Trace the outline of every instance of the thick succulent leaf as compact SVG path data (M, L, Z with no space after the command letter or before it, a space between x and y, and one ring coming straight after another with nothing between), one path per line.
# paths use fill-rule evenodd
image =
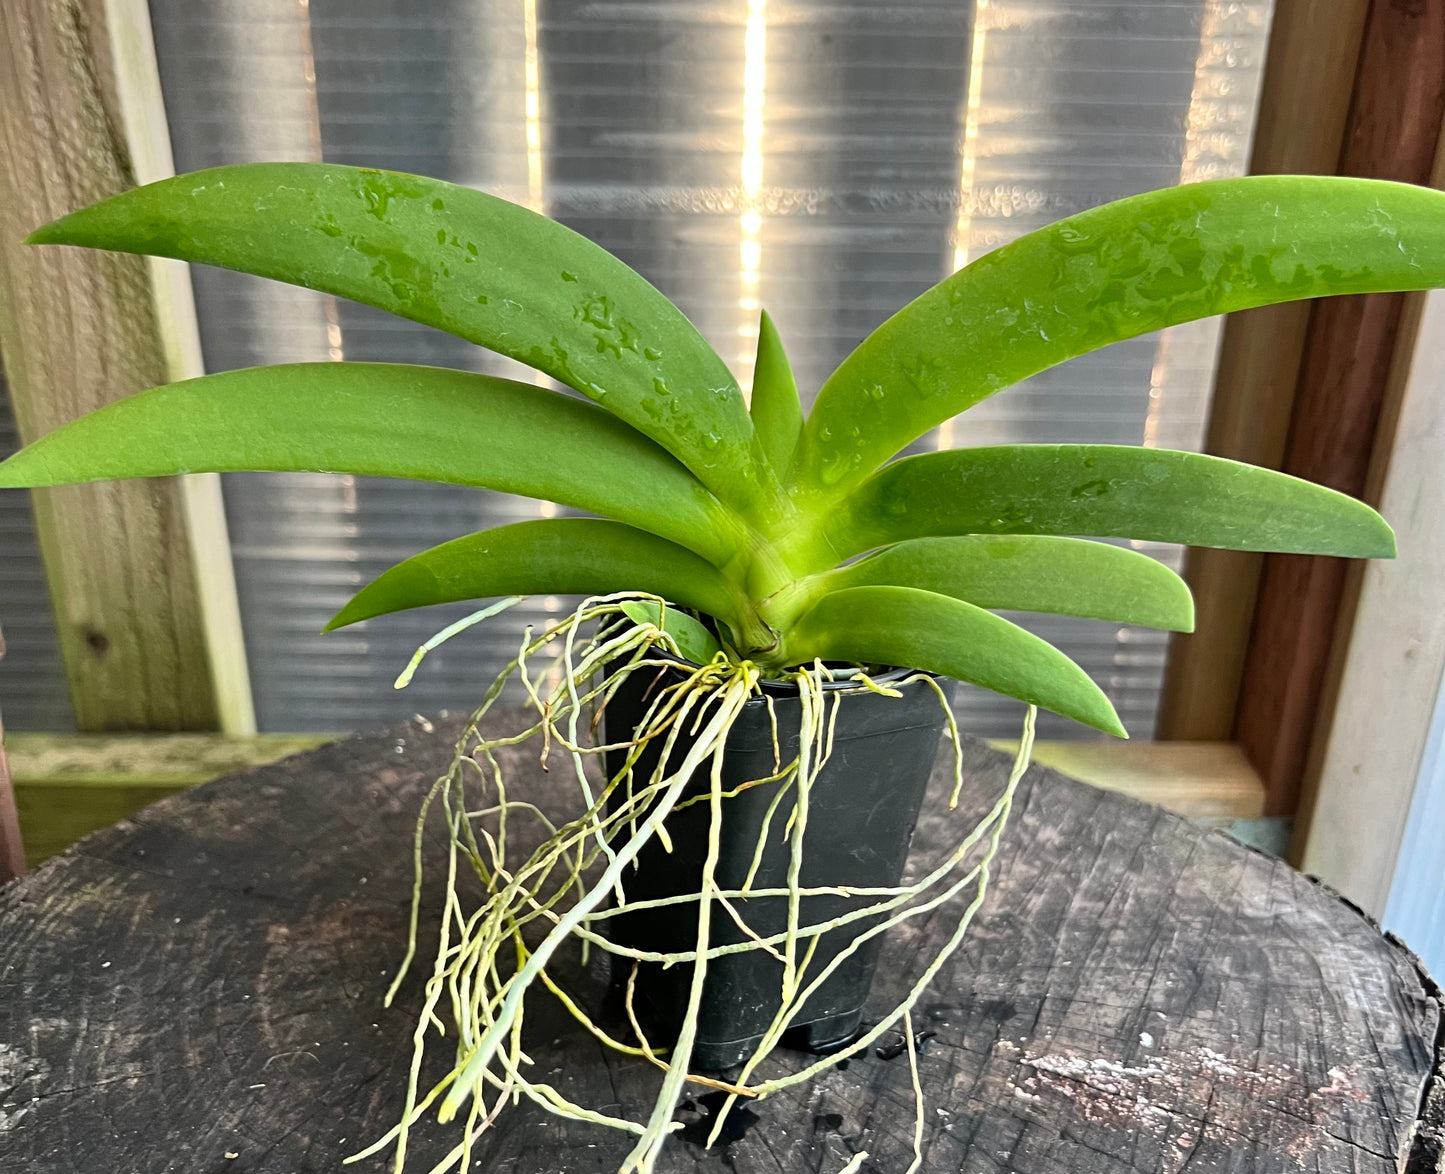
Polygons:
M1109 343L1189 320L1259 305L1332 294L1421 289L1445 285L1445 192L1380 181L1330 177L1262 176L1187 185L1110 203L1037 230L972 263L920 296L871 333L823 385L800 441L792 480L806 491L835 499L930 428L1029 375Z
M834 517L826 533L837 558L911 538L967 534L1047 534L1128 538L1224 548L1365 557L1393 557L1395 537L1386 522L1367 505L1335 491L1270 470L1201 454L1111 445L1020 445L954 450L908 457L889 465L864 484Z
M65 217L31 234L30 242L81 245L202 262L326 291L430 325L527 363L586 394L669 450L722 498L752 489L756 445L742 396L731 373L680 311L641 276L604 250L546 217L473 189L416 176L327 164L279 163L226 166L142 186Z
M951 676L1039 706L1112 734L1127 737L1110 701L1079 666L1048 643L1004 619L964 601L926 591L896 586L861 586L830 593L802 618L787 640L790 657L802 663L820 659L916 668Z
M241 369L168 385L117 402L54 431L0 464L0 487L55 485L118 478L219 471L321 471L409 478L504 490L592 510L672 539L708 558L722 563L733 553L729 515L681 464L652 442L601 409L575 398L524 384L467 372L393 364L320 363Z
M636 600L622 603L622 610L639 626L650 623L659 627L673 637L679 654L698 665L709 663L722 650L719 641L705 626L688 614L675 608L664 608L651 600Z
M356 594L326 627L330 630L396 611L442 603L510 595L555 594L597 595L629 590L646 591L729 621L735 613L733 597L714 567L696 555L668 541L629 526L598 519L566 518L524 522L474 533L431 548L392 567Z
M973 535L961 537L919 539L895 544L824 577L829 589L870 585L893 585L914 588L958 598L983 608L1060 614L1180 631L1192 631L1195 613L1189 588L1179 576L1158 561L1128 549L1097 542L1062 537Z
M797 440L803 426L803 413L792 369L775 326L766 311L762 311L750 409L756 433L771 466L781 475L787 472Z

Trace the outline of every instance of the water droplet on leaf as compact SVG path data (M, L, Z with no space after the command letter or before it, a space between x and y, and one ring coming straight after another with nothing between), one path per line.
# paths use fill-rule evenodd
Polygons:
M836 454L825 463L820 471L820 479L824 485L835 485L849 472L850 464L843 454Z

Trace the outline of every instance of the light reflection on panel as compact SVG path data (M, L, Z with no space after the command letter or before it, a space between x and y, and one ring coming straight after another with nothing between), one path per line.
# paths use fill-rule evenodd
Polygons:
M1135 191L1244 169L1269 16L1269 0L1029 0L865 2L854 0L257 0L151 0L180 167L264 157L307 157L435 174L538 207L618 254L675 299L749 386L759 304L777 320L806 398L869 329L970 257L1062 215ZM468 530L538 516L539 504L501 495L351 478L236 476L226 486L260 719L265 729L348 728L471 703L492 671L514 651L516 618L539 623L567 602L541 600L436 652L404 695L389 686L417 643L467 609L384 619L322 639L317 629L351 592L394 560ZM1208 324L1124 344L1039 376L924 439L922 447L1032 439L1197 445L1212 372L1216 327ZM207 363L213 369L302 357L424 362L531 378L515 365L440 334L362 308L208 271L197 276ZM1061 644L1107 688L1136 737L1151 731L1166 642L1160 635L1082 621L1019 618ZM1005 735L1016 729L1017 708L967 690L964 717L977 732ZM1044 721L1044 737L1078 733L1062 721Z
M943 258L956 202L958 115L967 89L972 11L968 4L928 4L824 6L775 0L767 116L768 215L763 228L769 242L763 297L793 355L801 390L808 401L827 375L874 326L949 272Z

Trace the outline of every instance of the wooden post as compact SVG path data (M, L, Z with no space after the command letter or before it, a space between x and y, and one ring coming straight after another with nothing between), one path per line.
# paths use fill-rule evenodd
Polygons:
M157 384L199 373L200 364L187 271L152 259L71 249L31 249L19 243L26 231L68 211L170 171L169 145L144 0L7 0L0 9L0 192L5 227L0 234L0 338L18 430L28 441L89 410ZM218 481L213 477L69 487L35 493L36 520L77 720L80 729L220 729L243 734L254 727Z
M25 873L25 858L20 833L15 797L3 745L4 737L3 722L0 722L0 885ZM4 636L0 633L0 660L4 655Z
M1326 732L1332 652L1348 640L1349 609L1343 609L1350 572L1347 560L1273 554L1265 560L1236 719L1236 736L1265 783L1267 815L1295 812L1314 739ZM1395 294L1326 299L1315 304L1282 469L1358 497L1364 496L1382 414L1388 419L1392 370L1408 295ZM1445 112L1445 0L1404 3L1376 0L1369 13L1339 173L1425 184L1432 180Z
M1276 0L1250 171L1255 174L1333 174L1340 160L1352 89L1341 80L1355 75L1370 0ZM1226 740L1232 738L1263 555L1195 548L1187 553L1185 574L1197 601L1196 633L1172 639L1156 735L1160 740ZM1229 315L1223 333L1205 452L1278 469L1283 459L1312 309L1308 303L1288 303Z
M1351 628L1342 641L1346 650L1333 719L1317 740L1323 763L1307 777L1291 849L1292 860L1376 917L1383 917L1430 734L1445 663L1445 397L1445 290L1412 296L1412 309L1421 310L1417 345L1400 349L1401 414L1390 445L1371 476L1387 463L1378 500L1399 535L1400 559L1371 563L1361 568L1362 588Z

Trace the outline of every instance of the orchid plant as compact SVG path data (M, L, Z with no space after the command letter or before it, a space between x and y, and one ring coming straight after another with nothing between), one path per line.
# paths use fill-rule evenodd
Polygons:
M572 506L598 516L531 521L466 536L410 558L362 590L331 623L336 626L431 603L519 593L650 592L710 618L727 653L772 674L817 660L907 665L970 681L1120 735L1124 732L1107 698L1069 658L993 611L1050 612L1179 630L1192 627L1190 592L1174 574L1141 554L1083 536L1366 557L1393 554L1390 528L1364 504L1280 474L1200 454L1108 445L1000 445L889 459L935 426L1026 377L1106 344L1207 315L1322 294L1425 288L1445 281L1445 195L1404 185L1341 178L1249 177L1156 191L1087 211L1022 237L944 279L872 332L825 381L806 420L780 337L764 316L750 406L728 369L675 305L615 257L550 219L475 190L410 175L300 163L220 167L132 190L39 229L30 241L123 250L218 265L322 290L434 326L538 369L580 395L465 371L370 363L297 364L227 372L158 388L102 409L43 438L0 466L0 486L31 486L198 471L311 470L412 478L505 490Z
M585 811L560 826L504 787L494 750L517 740L477 732L507 673L487 696L427 804L443 808L453 852L447 912L416 1035L418 1054L403 1120L377 1144L395 1143L400 1170L412 1124L438 1099L443 1120L466 1113L467 1130L448 1160L466 1170L475 1138L515 1096L636 1138L622 1171L652 1170L685 1081L756 1098L807 1078L837 1058L766 1080L752 1075L824 973L809 973L810 945L843 920L873 919L861 939L975 891L943 949L866 1041L898 1023L911 1042L910 1010L979 907L1008 806L1026 763L1036 705L1118 736L1125 733L1108 698L1069 657L995 612L1045 612L1186 631L1194 624L1190 590L1169 568L1107 538L1361 557L1391 557L1393 532L1366 504L1280 473L1194 453L1111 445L1003 445L894 457L936 426L1022 379L1106 344L1209 315L1300 298L1445 286L1445 193L1365 179L1260 177L1203 183L1122 199L1028 234L947 277L870 333L827 379L806 416L778 331L763 315L751 399L681 311L628 266L554 221L481 192L421 177L330 165L270 164L216 168L132 190L38 229L31 242L122 250L226 267L343 296L443 330L533 367L571 392L463 371L372 363L299 364L226 372L145 391L55 430L0 465L0 487L47 486L112 478L245 470L318 471L420 479L525 494L592 514L519 523L460 537L404 561L361 590L330 623L333 628L432 603L541 593L590 597L568 621L523 640L515 663L546 738L572 755ZM1025 735L1005 794L935 869L831 924L808 925L799 878L809 794L832 744L826 677L879 691L871 666L897 666L966 680L1029 703ZM792 864L785 889L723 892L714 882L722 758L730 725L765 677L792 679L803 698L797 757L757 783L794 796L785 824ZM711 909L748 898L787 900L787 932L745 943L781 961L778 1014L753 1059L729 1082L687 1069L708 962L729 951L710 936ZM521 1030L530 990L544 983L605 1046L642 1058L666 1072L645 1123L586 1109L528 1073ZM709 802L713 838L698 891L668 900L697 904L696 949L652 958L607 936L607 917L626 910L625 874L680 804ZM578 938L619 958L693 966L688 1016L670 1051L613 1037L562 991L553 973L561 944ZM691 661L625 742L608 747L586 739L578 720L639 666L661 664ZM449 993L456 1027L454 1069L427 1093L416 1086L426 1031ZM506 853L508 818L543 819L543 845L519 865ZM564 670L544 695L525 662L560 643ZM621 751L628 764L596 791L583 758ZM454 886L458 869L481 879L485 902L466 912ZM711 786L684 796L711 760ZM655 767L632 769L656 741Z

